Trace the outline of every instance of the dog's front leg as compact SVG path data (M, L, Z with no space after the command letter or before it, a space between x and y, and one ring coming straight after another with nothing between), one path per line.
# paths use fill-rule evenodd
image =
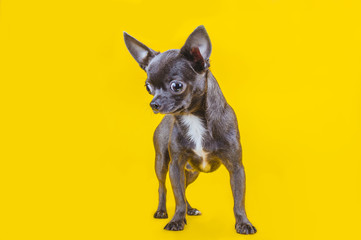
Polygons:
M250 222L247 217L245 210L245 174L243 165L239 162L235 163L230 166L226 166L230 174L230 178L232 191L234 199L234 212L236 220L236 224L235 227L237 232L241 234L252 234L256 233L256 229Z
M186 223L186 212L187 208L185 194L185 169L186 159L179 154L175 153L176 154L172 154L169 169L169 174L174 195L176 203L176 208L175 213L172 219L163 229L175 231L183 230Z

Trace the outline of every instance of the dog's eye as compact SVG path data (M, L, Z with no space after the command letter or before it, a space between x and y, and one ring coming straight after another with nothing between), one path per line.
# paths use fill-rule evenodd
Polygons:
M151 94L152 90L151 86L147 83L145 86L147 91L148 91L149 94Z
M170 85L171 90L178 93L182 91L184 86L183 83L182 83L178 81L173 81Z

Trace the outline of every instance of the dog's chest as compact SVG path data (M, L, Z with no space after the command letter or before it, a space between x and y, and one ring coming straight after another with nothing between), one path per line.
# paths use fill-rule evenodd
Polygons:
M190 114L188 115L184 115L181 119L182 123L186 126L186 135L190 141L194 144L193 152L201 158L201 163L197 166L201 169L206 172L208 172L209 171L211 167L207 159L207 157L208 153L204 150L203 145L204 138L207 132L201 119L194 115Z

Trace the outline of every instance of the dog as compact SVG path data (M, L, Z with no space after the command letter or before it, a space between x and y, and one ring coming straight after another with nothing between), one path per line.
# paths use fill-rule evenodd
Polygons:
M195 181L200 172L213 172L223 164L229 172L231 185L234 200L235 230L241 234L255 234L257 230L248 219L245 210L245 174L242 162L242 151L238 126L236 115L231 107L227 102L215 78L209 69L210 65L209 60L212 48L209 36L204 26L200 25L189 36L181 49L172 49L161 53L153 50L131 36L124 32L124 38L127 49L140 66L147 74L145 85L147 91L154 96L150 104L154 113L166 114L156 129L153 138L156 155L155 169L159 184L159 204L153 218L168 218L166 207L166 188L165 183L168 170L176 203L175 215L163 229L175 231L183 230L186 223L186 215L201 215L200 211L190 205L185 196L185 191L188 185Z

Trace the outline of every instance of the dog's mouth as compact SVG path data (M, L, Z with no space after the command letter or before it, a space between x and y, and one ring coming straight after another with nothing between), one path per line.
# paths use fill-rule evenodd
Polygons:
M185 108L183 106L180 106L180 107L176 109L170 113L168 114L172 114L181 113Z
M156 114L160 113L161 114L177 114L182 112L185 108L182 106L179 107L173 110L165 112L165 111L154 110L152 111Z

